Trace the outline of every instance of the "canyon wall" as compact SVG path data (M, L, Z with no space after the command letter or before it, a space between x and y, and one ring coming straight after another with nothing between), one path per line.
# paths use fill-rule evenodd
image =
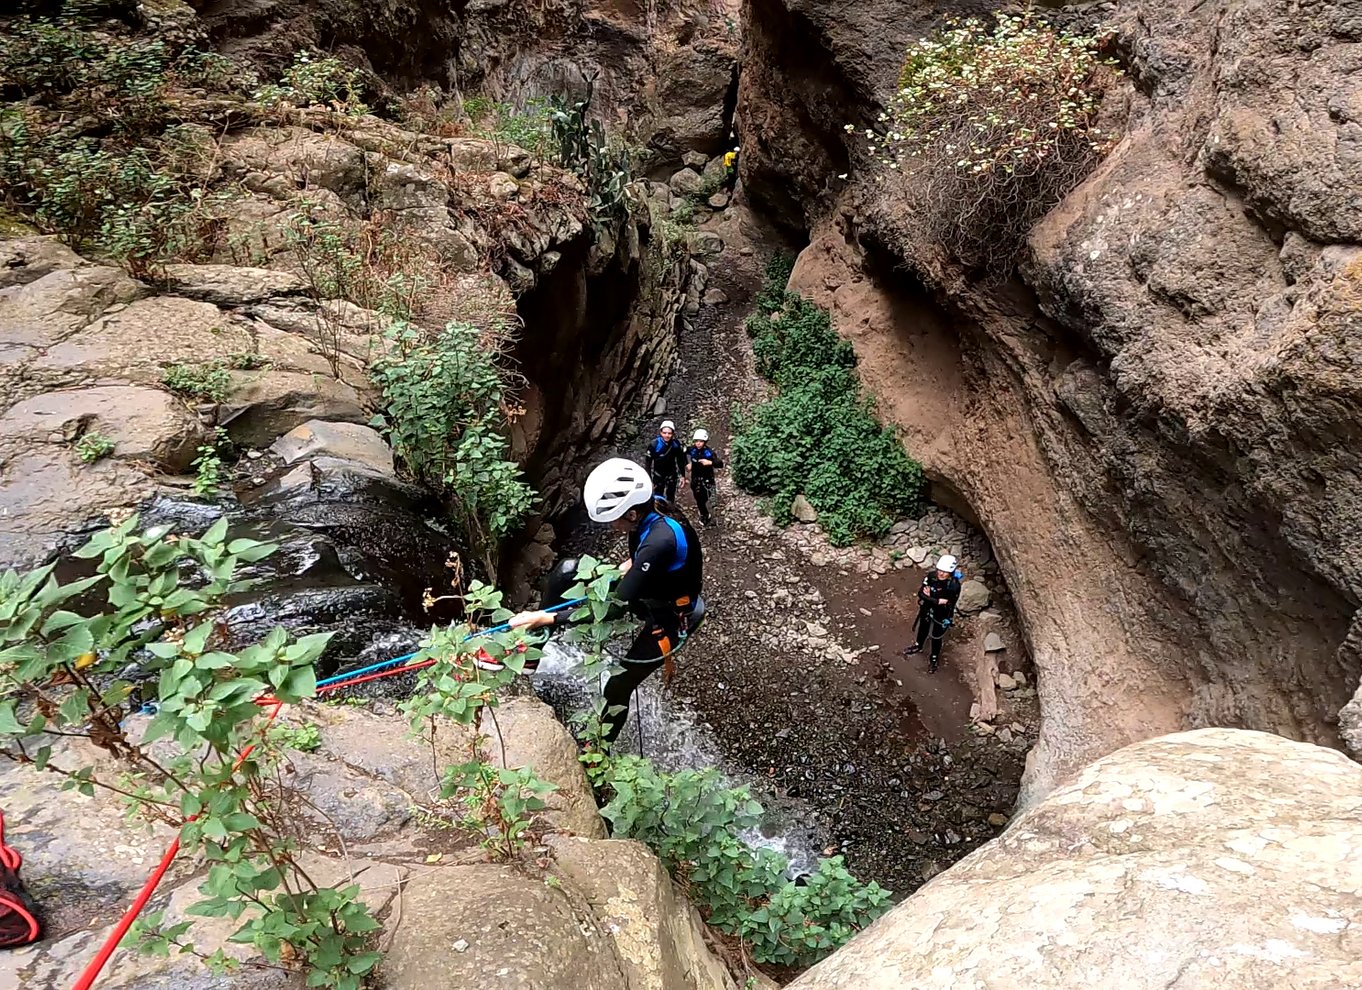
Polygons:
M970 4L844 3L833 9L799 0L748 0L749 51L741 86L742 179L749 198L812 237L793 282L829 306L862 357L862 373L946 499L963 500L988 531L1018 603L1039 673L1044 723L1027 778L1032 798L1081 764L1130 741L1188 725L1246 726L1336 745L1336 713L1353 691L1361 664L1354 613L1362 596L1358 455L1362 216L1355 191L1362 182L1362 89L1356 72L1362 19L1348 3L1316 3L1307 19L1283 2L1080 5L1064 16L1111 29L1127 75L1112 102L1126 122L1124 138L1103 164L1032 231L1018 276L980 281L910 234L914 190L899 176L876 182L843 124L867 125L893 86L905 43Z

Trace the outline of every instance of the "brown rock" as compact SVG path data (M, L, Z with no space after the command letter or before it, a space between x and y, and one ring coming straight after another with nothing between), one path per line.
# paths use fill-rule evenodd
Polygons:
M1194 990L1222 988L1344 987L1362 983L1362 963L1348 935L1362 878L1362 824L1352 811L1362 799L1362 768L1337 753L1262 733L1208 728L1129 746L1091 765L1013 822L1007 831L937 877L841 949L791 984L792 990L886 990L912 986L1026 986L1036 990L1177 985ZM1263 809L1271 808L1271 826L1264 826ZM1076 837L1087 839L1076 856Z

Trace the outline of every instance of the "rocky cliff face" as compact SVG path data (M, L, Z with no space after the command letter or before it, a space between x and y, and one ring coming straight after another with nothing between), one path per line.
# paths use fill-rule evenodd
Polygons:
M585 94L588 82L594 80L597 105L614 133L631 139L658 169L678 166L686 151L712 156L727 148L736 93L740 3L736 0L554 0L532 4L503 0L480 2L374 4L355 0L265 0L246 4L194 0L210 39L226 52L260 64L287 62L300 47L334 52L400 90L429 82L522 104L526 99Z
M1050 988L1151 986L1272 988L1353 986L1362 978L1356 935L1359 872L1356 855L1362 834L1354 809L1362 796L1362 769L1339 754L1264 734L1216 729L1178 734L1128 747L1097 762L1011 824L1006 834L962 860L792 985L793 990L888 990L892 988L1018 986Z
M794 281L829 305L862 356L864 374L945 497L962 499L987 529L1015 594L1038 667L1045 725L1030 768L1034 794L1088 759L1158 731L1203 724L1245 725L1334 744L1336 717L1362 670L1356 609L1362 595L1358 445L1362 231L1355 192L1362 180L1356 53L1362 27L1354 4L1321 2L1305 20L1286 2L1114 4L1068 12L1113 28L1128 71L1126 136L1104 164L1033 231L1020 275L1003 284L971 281L932 247L909 239L903 217L913 189L838 176L855 155L839 127L868 120L894 78L904 40L967 4L843 3L833 16L799 0L748 0L751 55L742 83L743 181L749 195L813 234ZM818 53L812 68L786 57L794 47Z

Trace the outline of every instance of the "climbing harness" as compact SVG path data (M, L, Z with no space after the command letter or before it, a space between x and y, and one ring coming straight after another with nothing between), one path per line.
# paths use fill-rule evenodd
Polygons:
M0 948L13 948L27 945L38 940L41 934L41 926L37 917L37 907L23 886L19 874L22 858L18 851L4 843L4 815L0 811Z

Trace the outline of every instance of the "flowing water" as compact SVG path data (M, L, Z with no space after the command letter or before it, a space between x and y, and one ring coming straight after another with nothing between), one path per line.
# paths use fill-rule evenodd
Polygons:
M660 673L645 680L635 694L627 723L616 744L616 752L647 756L660 769L668 772L716 766L730 785L747 785L766 809L761 828L740 835L751 845L769 848L786 856L790 863L789 874L792 879L813 869L819 856L813 832L798 823L809 820L812 809L800 801L774 799L761 780L725 764L712 728L681 700L665 691ZM565 723L577 712L589 710L597 687L585 669L582 651L573 647L549 642L533 679L534 689Z

